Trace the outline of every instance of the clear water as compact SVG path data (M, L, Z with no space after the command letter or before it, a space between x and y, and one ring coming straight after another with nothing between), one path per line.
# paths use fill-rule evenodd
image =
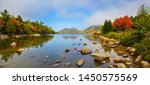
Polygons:
M75 34L55 34L53 35L48 35L34 36L30 36L15 38L9 38L4 40L0 40L0 67L3 68L51 68L55 61L60 60L60 66L57 67L62 68L67 68L65 67L73 68L77 68L76 61L81 58L85 60L85 62L82 68L101 68L109 66L106 64L101 64L93 60L95 58L90 55L83 55L78 51L73 49L78 48L76 49L88 48L92 50L93 52L97 49L99 49L100 52L105 52L112 55L113 56L117 56L117 54L114 49L109 48L105 47L102 47L99 39L92 36L93 35ZM14 40L17 44L17 46L15 47L10 46L10 45ZM20 52L16 52L16 50L20 49L21 48L25 49L24 51ZM72 50L71 51L67 53L64 51L68 48ZM94 41L100 42L97 44L93 44L93 40ZM66 66L66 63L70 63L71 64L70 66ZM87 43L86 47L82 44Z

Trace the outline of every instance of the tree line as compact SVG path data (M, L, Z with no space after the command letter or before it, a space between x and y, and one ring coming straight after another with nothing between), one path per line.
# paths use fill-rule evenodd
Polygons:
M16 17L12 15L10 15L8 11L5 9L4 11L0 13L0 34L54 34L55 32L52 28L47 26L43 24L43 22L36 21L26 20L24 21L20 15L16 16Z

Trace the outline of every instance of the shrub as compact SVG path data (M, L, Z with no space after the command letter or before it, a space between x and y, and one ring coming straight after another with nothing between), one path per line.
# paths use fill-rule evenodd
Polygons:
M150 38L146 38L144 39L139 43L135 43L134 46L137 50L137 54L141 54L144 58L146 60L150 61L150 47L149 42L150 44Z
M107 37L112 38L119 39L118 33L114 32L110 32L106 34Z
M144 33L139 31L133 30L127 30L129 31L121 32L111 32L105 35L110 38L114 38L120 40L120 42L124 45L129 46L127 45L132 45L136 42L138 42L144 38Z

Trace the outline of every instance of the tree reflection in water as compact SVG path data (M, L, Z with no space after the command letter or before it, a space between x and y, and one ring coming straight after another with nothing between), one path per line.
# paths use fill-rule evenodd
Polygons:
M29 48L33 48L42 47L44 43L45 43L53 39L53 36L51 35L40 35L38 36L23 36L16 38L12 37L14 38L9 38L4 40L0 39L0 52L1 60L4 60L5 62L9 61L7 60L13 57L12 56L16 54L21 55L22 52L17 52L17 50L21 48L22 49ZM17 44L17 46L15 48L10 45L12 42L16 42Z

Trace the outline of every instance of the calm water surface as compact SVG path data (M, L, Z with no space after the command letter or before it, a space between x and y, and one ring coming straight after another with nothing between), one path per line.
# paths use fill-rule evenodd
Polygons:
M83 55L79 52L76 50L73 49L75 48L80 49L85 48L89 48L93 51L97 50L98 48L100 52L105 52L112 55L113 56L117 56L117 53L114 51L118 51L117 50L106 47L102 47L100 41L99 42L98 38L94 38L92 35L76 34L55 34L53 35L48 35L34 36L30 36L15 38L11 38L3 40L0 40L0 67L3 68L8 68L12 67L19 68L28 68L26 67L33 68L51 68L55 61L60 60L61 60L60 66L58 66L63 68L67 67L76 68L76 61L79 59L83 58L85 61L84 65L81 67L86 68L93 68L106 67L108 66L107 62L106 64L101 64L97 62L95 62L93 57L90 55ZM10 46L10 45L14 40L17 44L17 46L15 47ZM71 50L70 52L66 53L65 50L66 48L70 48ZM15 51L19 49L22 48L26 50L19 52ZM93 44L93 41L97 41L100 43L96 44ZM66 63L71 63L71 66L66 66ZM87 43L86 47L85 45L84 47L83 43Z

